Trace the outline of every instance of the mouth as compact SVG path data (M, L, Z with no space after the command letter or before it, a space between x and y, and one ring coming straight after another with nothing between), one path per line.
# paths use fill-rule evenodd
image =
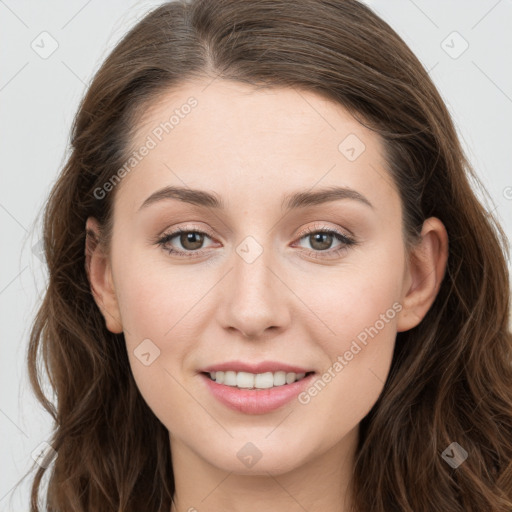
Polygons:
M239 413L250 415L260 415L270 413L294 401L301 392L313 383L315 371L304 372L288 372L280 371L255 374L248 372L218 371L200 372L201 379L211 396L223 405Z
M282 371L258 373L258 374L243 371L238 372L237 371L222 371L200 372L212 381L230 387L241 389L262 390L275 388L283 386L288 386L304 379L315 373L314 371L295 373L297 372L288 372Z

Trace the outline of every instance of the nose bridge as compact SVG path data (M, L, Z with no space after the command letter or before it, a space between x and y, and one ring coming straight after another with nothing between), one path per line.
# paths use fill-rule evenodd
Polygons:
M246 236L235 248L232 261L234 267L231 275L230 292L231 296L226 298L227 309L225 320L229 326L237 329L247 336L258 336L270 327L282 327L288 322L289 314L286 308L286 288L276 275L277 257L274 253L270 237L263 234Z
M252 297L256 298L263 293L264 295L272 286L271 279L272 273L271 268L276 256L272 254L271 244L268 239L260 242L254 236L249 235L235 248L234 265L234 277L238 290L247 298Z

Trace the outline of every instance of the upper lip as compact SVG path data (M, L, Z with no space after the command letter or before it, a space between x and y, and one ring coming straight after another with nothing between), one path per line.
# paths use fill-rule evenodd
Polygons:
M198 371L203 372L229 371L242 372L246 372L256 374L281 371L299 373L304 373L313 372L314 370L288 364L276 361L265 361L257 363L252 363L240 361L228 361L223 363L213 364Z

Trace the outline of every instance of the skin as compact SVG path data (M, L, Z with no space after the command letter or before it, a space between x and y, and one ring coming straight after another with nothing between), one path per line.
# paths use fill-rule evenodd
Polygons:
M133 375L144 399L169 431L176 490L172 512L193 510L255 512L270 510L347 511L351 502L349 481L353 466L359 423L377 401L389 371L397 332L409 330L421 322L434 300L445 272L449 241L442 221L433 217L424 222L421 243L407 254L402 236L401 201L383 160L383 147L378 136L360 125L340 106L310 92L287 89L258 90L236 82L216 80L212 83L190 82L170 91L147 111L138 124L133 147L141 147L151 131L194 95L199 104L117 185L114 207L114 228L110 255L88 238L87 261L94 296L110 332L124 332ZM397 302L401 309L307 405L294 400L270 414L248 415L227 408L210 394L197 370L212 364L235 359L250 361L275 360L314 369L320 377L367 327L372 326ZM374 208L352 199L337 200L288 212L280 210L283 195L302 190L314 190L330 186L348 186L366 197ZM216 192L227 204L224 212L172 199L163 200L136 212L149 195L168 184ZM153 240L178 227L211 232L201 245L181 244L179 235L168 244L180 251L204 251L199 258L171 255ZM340 230L360 242L337 255L332 252L344 245L335 238L322 244L303 231L308 227ZM235 251L248 235L256 239L264 252L250 264ZM148 337L161 350L150 366L143 365L133 352ZM351 133L365 144L365 150L352 162L337 147ZM236 454L250 441L263 456L253 467L245 467ZM88 218L86 228L98 231L96 219Z

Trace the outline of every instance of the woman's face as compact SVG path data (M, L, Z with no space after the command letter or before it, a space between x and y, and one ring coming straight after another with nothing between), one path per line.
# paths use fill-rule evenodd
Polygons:
M383 147L376 135L356 122L343 108L309 92L288 89L259 90L234 82L216 80L212 83L190 83L172 91L145 113L133 143L138 154L116 190L112 247L106 271L112 278L113 300L103 288L102 309L110 329L124 332L133 375L144 399L170 432L172 450L189 453L220 469L242 473L278 473L296 468L329 450L342 450L356 441L358 424L373 406L382 390L389 371L397 331L408 329L421 320L406 313L403 302L412 284L402 237L400 198L384 166ZM224 371L255 370L239 374L223 374L231 385L212 382L204 370L221 366ZM315 373L294 384L280 385L293 368ZM253 374L268 374L256 379L258 385L275 387L250 390L232 386L253 386ZM180 189L171 193L157 193L169 187ZM162 246L157 241L170 234ZM179 228L186 233L172 235Z

